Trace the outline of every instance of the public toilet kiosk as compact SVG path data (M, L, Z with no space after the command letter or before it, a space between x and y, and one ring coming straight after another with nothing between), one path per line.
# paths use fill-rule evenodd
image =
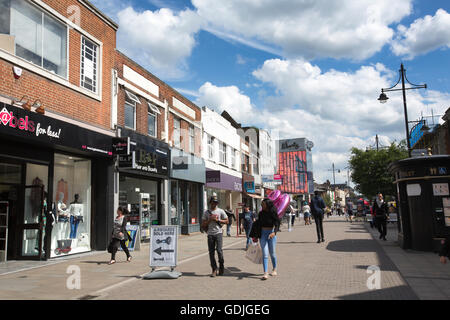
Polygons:
M400 246L404 249L409 249L421 251L431 251L436 252L440 249L442 240L450 235L450 195L449 191L450 177L450 155L440 155L438 156L425 156L414 158L409 158L392 163L389 167L389 172L394 175L397 190L398 204L398 227L399 231L398 239Z

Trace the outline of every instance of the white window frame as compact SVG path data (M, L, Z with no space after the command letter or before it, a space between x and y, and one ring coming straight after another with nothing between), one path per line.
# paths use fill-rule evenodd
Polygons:
M231 147L231 166L229 166L233 169L237 168L236 167L235 165L236 163L236 156L235 152L236 153L235 149Z
M129 99L134 102L138 104L140 104L140 101L138 97L133 93L127 90L125 90L126 95L128 98Z
M225 165L227 165L227 146L224 142L220 141L219 142L219 163Z
M215 138L213 136L209 135L207 135L207 141L208 159L210 160L214 160L214 154L215 156L214 147L214 142Z
M93 93L98 94L99 90L99 85L100 81L99 77L100 55L100 50L101 46L97 43L89 38L83 35L81 36L80 53L80 87ZM95 89L94 91L87 88L83 86L82 66L83 58L83 40L89 41L90 42L94 45L95 45L97 49L96 52L96 61L95 72L96 78Z
M173 143L175 147L180 148L181 148L181 119L176 117L174 117L173 126L174 127L173 134ZM174 124L178 123L178 127ZM177 137L178 139L175 138Z
M159 108L152 104L153 103L147 102L149 108L155 113L159 115L161 115L161 111L160 113Z
M154 117L154 135L151 135L149 132L149 128L147 127L147 134L152 137L157 137L158 125L158 117L157 113L155 113L153 109L149 108L148 110L147 117L151 116L150 115ZM147 125L148 127L148 117L147 119Z
M130 97L129 94L133 95L137 100L138 101L140 100L133 94L125 90L126 94L125 102L124 107L124 126L129 129L136 130L136 120L137 108L137 104L135 100L128 97ZM128 127L126 124L125 118L126 116L125 109L125 105L129 105L129 106L133 107L134 111L133 122L133 128ZM132 101L127 101L127 97L131 100Z
M28 65L38 68L38 70L46 75L55 76L66 81L70 80L69 79L69 63L70 59L69 54L70 42L70 38L69 27L67 23L58 16L48 10L44 8L39 4L32 1L26 1L26 3L35 8L41 13L41 25L43 29L44 23L44 16L46 15L58 23L65 27L66 31L66 66L65 70L66 74L63 76L45 68L44 68L43 64L44 54L44 36L42 31L41 40L42 51L41 60L41 65L35 64L35 63L17 55L15 44L14 47L14 52L12 56ZM10 57L4 57L7 59Z
M194 154L195 152L195 130L194 126L190 125L189 126L189 147L190 153Z

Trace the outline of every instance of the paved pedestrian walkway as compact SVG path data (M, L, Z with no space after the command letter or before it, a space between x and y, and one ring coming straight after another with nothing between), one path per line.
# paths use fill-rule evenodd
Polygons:
M370 299L391 300L448 298L449 266L440 265L436 254L405 252L396 245L395 227L389 227L388 242L378 241L375 231L362 222L349 223L342 217L332 217L324 220L325 243L316 244L315 225L305 226L297 220L290 233L285 223L278 237L277 253L279 264L277 277L271 277L266 281L259 280L263 273L262 266L251 263L245 257L245 238L224 237L225 273L223 277L209 278L210 268L205 234L179 237L179 265L176 269L182 273L181 278L170 280L143 280L141 276L150 271L148 266L149 254L148 245L144 245L141 251L133 253L133 261L127 264L123 252L118 252L117 264L108 266L109 254L100 252L29 270L0 275L0 299L146 299L191 300L215 298L219 300L302 299L338 299L347 300ZM69 275L67 271L70 266L80 267L81 275L81 289L69 290L66 285ZM371 266L378 266L381 271L381 289L368 290L367 281L371 274L366 271ZM414 264L416 269L412 269L410 264ZM436 287L429 287L431 282Z
M379 243L373 239L362 223L349 223L340 218L333 217L324 221L326 242L316 244L315 225L305 226L297 222L291 233L285 228L278 235L277 255L279 260L278 276L265 281L260 280L263 273L262 266L254 264L244 258L243 244L236 244L224 250L226 271L223 277L209 278L210 270L208 255L203 256L180 265L178 269L184 274L177 280L147 280L135 279L121 286L102 291L99 299L209 299L247 299L251 300L272 299L388 299L417 299L417 296L404 280L396 267L384 252ZM368 273L367 268L372 265L379 266L381 270L381 290L369 290L367 286ZM123 292L131 293L124 298Z
M379 240L379 232L375 229L371 229L367 222L366 227L372 234L374 239L380 244L387 255L394 263L401 273L406 282L414 291L421 300L450 300L450 264L443 265L439 262L439 258L437 254L430 252L423 252L411 250L404 250L398 246L397 240L398 236L397 225L388 223L387 241Z

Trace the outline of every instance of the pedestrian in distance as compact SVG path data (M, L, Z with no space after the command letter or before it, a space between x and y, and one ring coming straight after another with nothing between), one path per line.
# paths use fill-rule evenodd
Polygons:
M447 239L443 241L441 249L439 253L440 258L440 262L443 264L446 264L447 262L447 258L450 259L450 237L447 237Z
M246 246L246 251L252 242L251 238L249 235L252 228L252 226L256 219L256 217L255 213L250 210L249 206L245 206L244 208L243 217L242 222L243 220L243 225L246 235L247 239Z
M311 210L309 204L308 206L308 202L305 201L303 206L302 208L302 212L304 217L305 225L309 225L311 224L310 220L311 214Z
M228 218L227 231L227 236L230 237L231 237L231 228L233 220L233 218L235 222L236 220L236 218L233 212L230 208L230 206L227 206L225 212Z
M318 240L317 243L324 242L323 220L324 216L324 210L326 207L324 200L319 196L319 192L315 190L315 194L314 196L311 200L310 208L316 224L316 228Z
M375 224L380 234L379 239L384 239L382 240L386 241L387 230L388 208L388 207L386 203L383 198L383 194L379 193L376 200L374 201L373 205L373 209L375 221Z
M348 221L349 220L351 224L353 221L353 204L350 200L349 202L348 200L346 208L347 210L346 221Z
M228 224L228 218L224 210L218 207L219 201L216 195L213 195L209 201L209 210L206 210L202 218L202 230L207 230L208 247L211 267L212 269L211 277L215 277L216 275L220 275L220 276L224 274L224 259L222 247L223 243L223 230L222 228L223 224ZM219 262L219 268L218 270L215 255L215 251L217 251L218 258Z
M273 269L272 270L271 276L277 276L277 268L276 245L277 237L276 235L280 228L280 220L277 214L277 210L273 203L270 199L266 198L262 202L262 209L258 217L258 221L254 224L258 228L253 228L250 234L254 242L257 242L259 237L262 252L263 262L263 268L264 274L261 280L267 280L269 275L268 272L268 260L270 255Z
M115 257L118 250L119 244L126 255L128 263L132 258L126 245L126 240L132 240L126 229L127 221L126 215L128 214L128 210L120 206L117 210L117 216L114 221L114 223L111 241L109 245L108 251L110 251L111 255L111 259L109 265L116 263Z

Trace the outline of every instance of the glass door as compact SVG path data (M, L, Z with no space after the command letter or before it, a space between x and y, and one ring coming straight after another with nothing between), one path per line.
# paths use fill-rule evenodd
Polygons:
M43 248L43 220L44 198L44 186L34 185L30 186L25 186L24 201L24 206L23 223L20 228L20 232L22 236L20 257L23 258L39 260L42 256Z

